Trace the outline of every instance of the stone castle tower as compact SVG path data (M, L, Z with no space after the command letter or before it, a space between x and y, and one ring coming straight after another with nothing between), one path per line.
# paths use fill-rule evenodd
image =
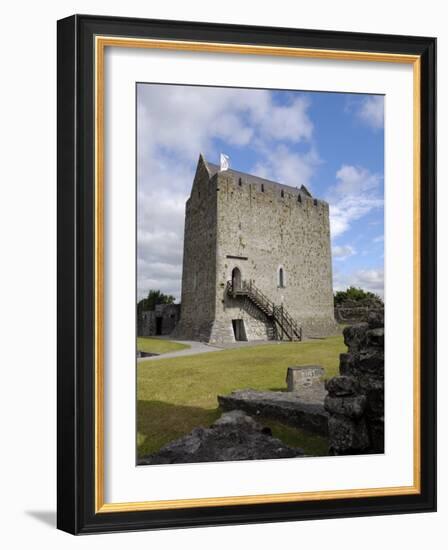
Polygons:
M299 339L303 336L323 336L332 333L335 327L333 301L329 214L329 208L326 202L313 198L304 186L298 189L233 170L220 171L218 166L208 162L200 155L190 197L186 203L181 306L180 321L175 330L175 337L219 343L226 343L238 340Z

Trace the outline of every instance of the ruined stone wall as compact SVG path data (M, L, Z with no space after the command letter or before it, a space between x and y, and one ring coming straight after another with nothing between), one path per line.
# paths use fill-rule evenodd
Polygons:
M156 305L155 312L155 318L161 318L161 335L171 335L179 320L180 314L180 304L160 304Z
M179 320L180 312L180 304L157 304L154 310L144 311L139 314L137 318L137 335L143 337L147 336L166 335L171 335L173 332Z
M225 283L230 280L233 268L239 267L243 280L251 281L278 306L283 302L285 307L303 328L305 336L321 336L334 332L334 320L329 219L329 208L327 203L310 197L301 191L267 182L263 185L248 182L229 172L219 172L214 176L217 198L217 278L216 319L212 336L217 341L232 336L231 320L236 318L245 320L248 339L265 339L273 331L266 318L255 319L243 304L225 295ZM283 268L284 278L284 289L279 286L279 268Z
M369 314L372 312L378 312L381 314L384 310L384 305L380 299L376 297L374 298L369 297L362 300L345 300L344 302L336 304L334 309L335 319L338 323L345 324L355 324L368 321Z
M137 317L137 336L145 337L155 335L155 311L142 311Z
M384 453L384 315L380 312L370 312L368 322L344 328L344 340L348 348L348 352L340 355L340 376L327 380L326 387L328 394L325 400L325 407L329 415L328 425L330 444L330 453L336 455Z
M209 340L215 314L216 285L216 186L210 185L209 174L202 158L199 162L190 197L186 204L183 261L181 309L180 321L173 332L173 337L197 340Z

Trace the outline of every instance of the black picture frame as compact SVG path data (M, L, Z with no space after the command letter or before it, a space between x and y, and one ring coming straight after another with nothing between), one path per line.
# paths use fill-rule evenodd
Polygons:
M436 511L436 146L436 38L263 27L77 15L58 21L58 88L57 92L58 136L58 382L57 416L58 420L57 527L72 534L269 522ZM95 509L95 375L94 371L95 291L94 272L95 250L95 202L94 41L96 35L301 48L385 53L420 56L421 74L421 135L420 213L421 219L421 309L420 324L421 346L421 417L421 482L419 494L347 498L341 499L151 510L120 511L97 513Z

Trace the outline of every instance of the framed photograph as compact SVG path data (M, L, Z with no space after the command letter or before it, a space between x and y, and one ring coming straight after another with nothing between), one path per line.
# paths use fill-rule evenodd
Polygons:
M436 407L435 78L436 40L431 38L75 15L58 22L58 527L72 534L435 511L436 505Z

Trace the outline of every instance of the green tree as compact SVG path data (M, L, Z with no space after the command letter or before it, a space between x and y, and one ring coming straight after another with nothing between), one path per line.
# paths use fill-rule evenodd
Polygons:
M377 295L369 291L366 291L360 288L357 288L353 286L349 286L345 291L337 291L334 295L334 301L335 305L345 304L347 301L356 302L363 302L367 301L376 303L379 305L383 305L383 300Z
M155 309L156 305L161 304L173 304L175 300L175 297L171 295L165 294L159 290L155 290L151 289L148 294L147 298L144 298L138 302L137 307L137 313L141 313L143 311L150 311Z

